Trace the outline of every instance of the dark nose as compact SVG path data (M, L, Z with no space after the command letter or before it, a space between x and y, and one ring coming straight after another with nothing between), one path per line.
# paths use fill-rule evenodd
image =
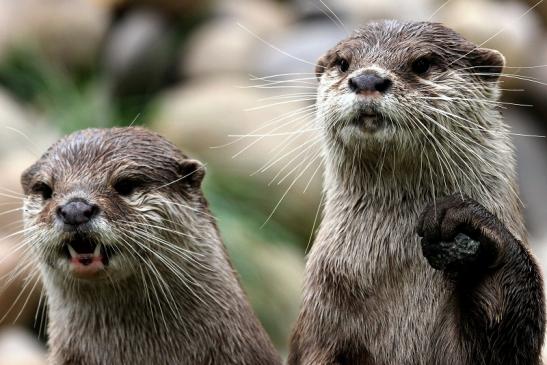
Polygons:
M392 84L391 80L387 78L383 78L378 75L374 73L366 73L353 77L349 79L349 85L350 89L356 93L365 92L376 92L385 93L389 89Z
M73 200L62 206L57 209L57 214L61 221L67 225L76 226L84 224L89 222L92 218L98 214L99 210L98 206L90 204L83 200Z

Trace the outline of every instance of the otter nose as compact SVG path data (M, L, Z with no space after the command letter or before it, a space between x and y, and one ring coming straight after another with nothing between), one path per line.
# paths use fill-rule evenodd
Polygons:
M387 78L383 78L378 75L374 73L366 73L353 77L348 80L350 89L356 93L365 92L376 92L385 93L389 89L392 84L391 80Z
M57 210L57 214L61 221L67 225L78 226L89 222L92 218L98 214L99 210L97 205L90 204L84 200L73 200L60 207Z

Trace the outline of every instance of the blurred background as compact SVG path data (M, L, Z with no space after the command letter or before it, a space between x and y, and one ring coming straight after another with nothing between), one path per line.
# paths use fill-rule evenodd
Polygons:
M23 0L0 0L0 238L0 350L0 365L44 364L44 331L39 331L41 316L36 314L42 286L23 280L29 268L8 285L4 284L22 265L16 252L21 221L19 175L52 143L62 135L81 128L133 125L144 125L168 137L186 153L207 163L208 171L204 188L244 287L256 311L280 352L285 354L289 332L297 314L305 253L315 226L321 199L321 172L311 120L316 83L313 62L354 28L371 19L388 18L441 21L476 43L500 50L506 56L508 67L502 85L505 102L525 105L505 105L502 110L514 134L547 135L547 66L547 2L530 0L454 0L446 2L435 0L392 1L382 0ZM516 135L521 190L534 251L547 265L547 141L543 138Z

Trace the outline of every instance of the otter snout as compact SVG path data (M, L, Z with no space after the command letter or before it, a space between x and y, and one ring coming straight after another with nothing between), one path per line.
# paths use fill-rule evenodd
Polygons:
M388 78L382 77L373 71L367 71L359 75L349 78L348 82L350 90L356 93L378 93L382 94L388 91L392 84L392 81Z
M57 216L60 221L66 226L72 227L76 227L87 223L97 216L99 212L99 208L96 204L91 204L83 199L73 199L67 203L57 208Z

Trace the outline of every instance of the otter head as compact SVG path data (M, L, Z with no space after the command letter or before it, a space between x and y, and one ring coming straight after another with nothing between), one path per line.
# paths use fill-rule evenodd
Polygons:
M179 250L173 242L179 243L191 235L187 231L188 221L196 218L202 210L203 198L199 188L205 172L201 163L187 158L173 145L160 136L141 128L117 128L113 129L93 129L77 132L57 142L33 165L24 172L21 179L26 197L24 204L24 219L28 233L27 238L43 269L64 283L74 280L97 283L104 282L105 278L116 280L140 273L160 258L162 252Z
M497 51L478 47L466 40L462 36L438 23L383 21L370 24L354 32L352 36L342 41L320 58L316 67L316 73L320 83L318 91L318 121L327 138L327 142L351 148L372 149L390 144L420 147L430 139L448 132L461 133L465 142L466 136L480 134L500 127L490 125L495 118L493 112L498 96L497 81L504 64L504 57Z

